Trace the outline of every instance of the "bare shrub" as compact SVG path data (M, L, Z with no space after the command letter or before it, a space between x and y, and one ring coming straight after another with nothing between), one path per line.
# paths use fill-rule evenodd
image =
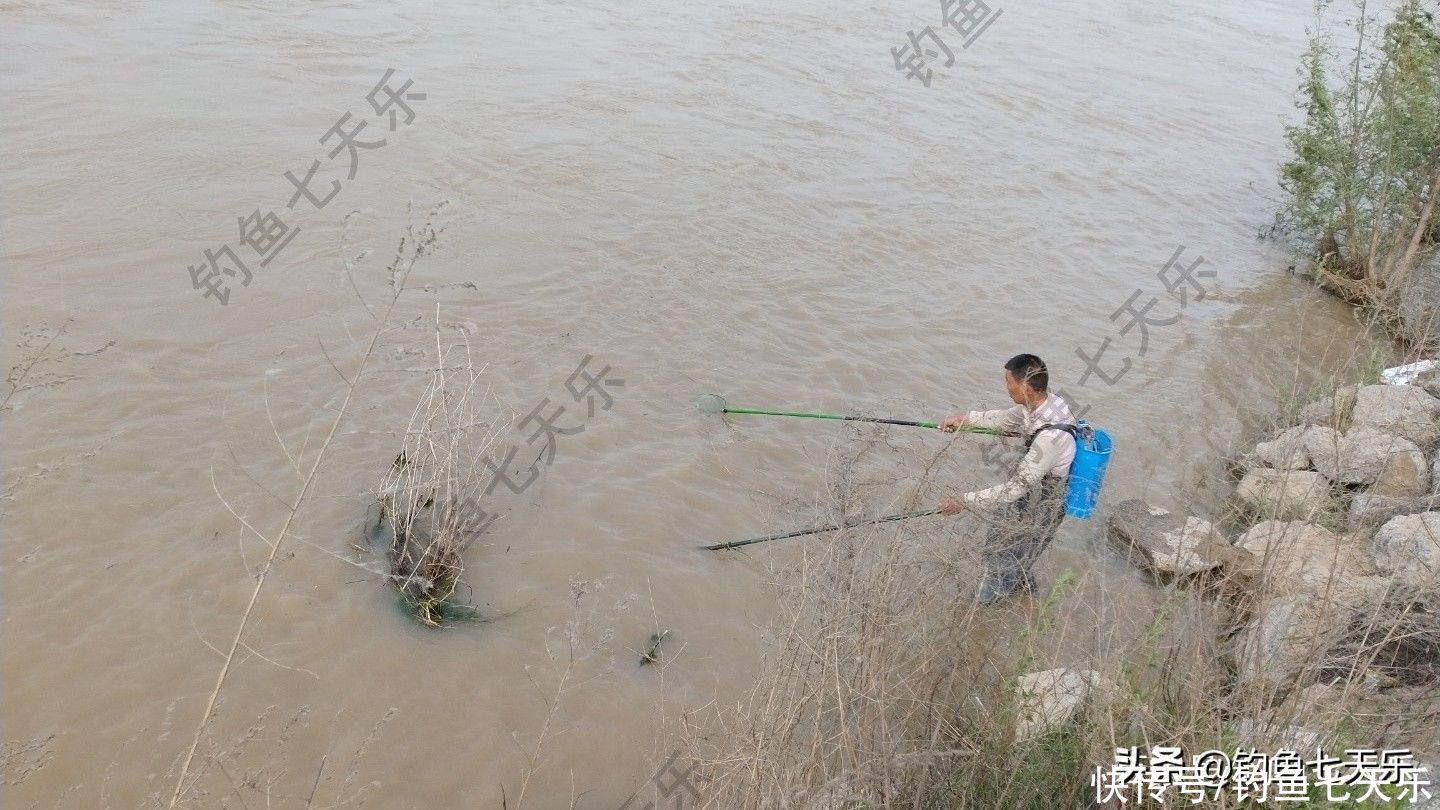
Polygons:
M464 568L463 553L496 519L480 507L485 485L480 462L500 432L492 415L496 410L480 386L483 368L477 370L469 342L442 347L438 309L435 333L436 363L406 427L401 449L377 494L378 511L373 525L385 547L390 569L389 578L413 613L427 625L438 626L447 618L474 617L473 605L457 596Z

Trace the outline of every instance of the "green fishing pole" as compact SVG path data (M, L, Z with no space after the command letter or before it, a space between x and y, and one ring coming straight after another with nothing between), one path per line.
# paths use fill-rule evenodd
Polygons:
M696 407L703 413L716 413L766 415L865 422L940 429L939 423L931 421L917 421L858 416L840 415L810 412L785 411L728 407L725 399L715 394L703 394L695 400ZM954 430L988 435L1001 436L1002 432L994 429L968 426L959 426Z

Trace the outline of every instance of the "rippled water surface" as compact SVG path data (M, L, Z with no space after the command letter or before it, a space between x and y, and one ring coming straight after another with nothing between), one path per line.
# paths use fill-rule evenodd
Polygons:
M1310 3L1099 0L1011 4L969 49L947 30L956 58L925 87L896 70L889 50L941 16L932 3L640 2L620 3L0 2L3 281L4 366L21 364L69 321L4 413L3 705L6 742L42 742L6 804L127 807L169 788L210 693L266 548L223 505L272 537L299 482L284 449L313 459L344 397L328 356L347 373L376 324L356 295L378 303L387 293L385 267L407 222L446 200L439 249L419 263L261 595L200 753L243 750L208 786L217 805L233 784L273 778L277 807L363 798L377 807L500 806L502 787L513 802L534 750L531 806L616 807L664 761L681 713L738 696L761 664L763 625L775 615L763 559L703 553L695 545L805 526L820 515L835 449L858 436L832 424L703 416L689 402L709 390L737 404L924 418L1005 401L999 365L1020 350L1048 357L1055 381L1118 439L1108 498L1183 505L1228 442L1298 369L1332 369L1364 342L1348 311L1284 274L1285 253L1255 237L1267 221ZM424 382L437 304L445 340L469 338L494 397L522 417L546 397L585 430L558 440L554 462L522 493L494 492L498 524L467 556L467 580L491 622L431 632L406 619L349 546ZM273 210L301 232L223 306L194 289L186 268L237 236L237 218ZM1142 595L1148 586L1107 551L1095 522L1068 525L1040 573L1078 568ZM624 383L592 417L567 393L566 380L588 354ZM389 67L426 97L392 130L365 98ZM1156 274L1179 246L1213 276L1181 303ZM322 137L345 113L369 122L353 179ZM941 471L948 481L993 480L974 438ZM284 205L313 160L316 192L342 184L326 207ZM673 632L664 668L635 666L646 638L661 627ZM1145 341L1120 310L1137 290L1136 307L1158 297ZM507 433L521 467L537 452L527 430ZM1109 339L1100 374L1080 386L1085 363ZM875 511L895 505L871 488Z

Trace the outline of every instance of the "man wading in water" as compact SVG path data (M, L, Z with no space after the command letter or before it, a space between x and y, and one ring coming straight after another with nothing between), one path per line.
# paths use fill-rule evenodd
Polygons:
M1019 354L1005 363L1005 385L1014 408L972 412L945 417L940 428L950 433L962 426L989 428L1026 438L1026 452L1010 479L1003 484L941 500L938 510L949 516L970 509L992 509L984 546L985 574L977 597L981 604L992 605L1022 588L1033 590L1036 582L1029 569L1051 541L1065 516L1065 499L1069 470L1075 455L1075 421L1067 403L1057 395L1047 393L1048 375L1044 362L1034 354Z

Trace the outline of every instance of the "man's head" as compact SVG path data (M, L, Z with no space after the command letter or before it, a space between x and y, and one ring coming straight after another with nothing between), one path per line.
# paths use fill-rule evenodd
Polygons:
M1038 356L1031 354L1018 354L1005 363L1005 381L1007 392L1014 403L1021 404L1033 404L1046 398L1048 387L1048 373L1044 362Z

